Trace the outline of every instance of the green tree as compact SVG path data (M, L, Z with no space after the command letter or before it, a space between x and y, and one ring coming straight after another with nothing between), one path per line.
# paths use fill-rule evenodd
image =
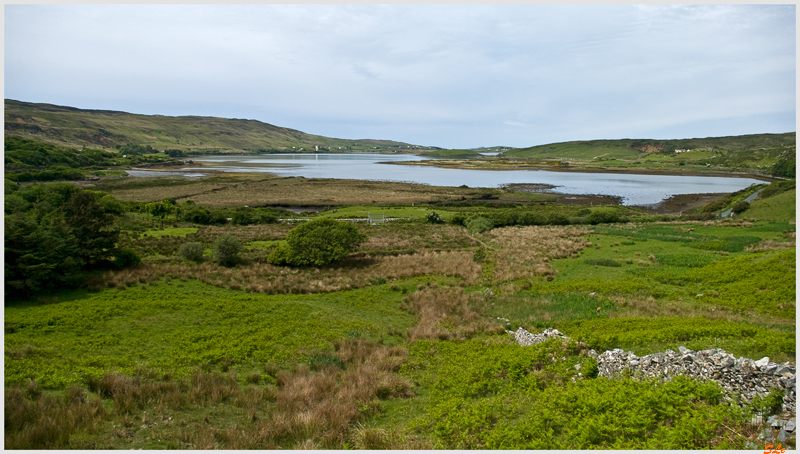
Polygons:
M162 201L153 203L148 203L145 208L149 214L160 219L162 224L165 217L172 213L175 209L175 204L173 200L165 197Z
M185 243L180 246L177 253L180 257L186 260L198 262L202 260L203 255L204 251L204 247L202 243L198 242L188 242L190 243Z
M271 253L268 259L270 263L277 265L308 266L320 266L345 258L368 237L359 231L353 224L324 218L302 224L291 230L286 237L286 243L281 245Z
M470 218L466 220L464 224L467 229L470 233L482 233L491 230L494 226L493 222L489 219L485 217L481 216L476 216Z
M65 222L70 226L78 247L77 255L86 265L94 265L99 262L111 258L115 253L114 248L119 236L119 229L113 226L115 215L98 202L98 194L87 191L80 191L72 195L64 204L62 208Z
M218 238L213 244L213 248L215 259L220 265L227 266L234 266L239 260L239 256L243 248L239 239L230 235L225 235Z
M5 226L5 294L12 297L27 296L41 289L52 289L80 284L81 272L84 268L110 265L109 259L116 255L115 247L119 232L113 225L118 211L106 209L98 200L103 198L100 193L83 190L73 185L57 183L45 185L34 185L17 189L13 192L14 202L6 205ZM105 200L109 206L113 206L110 200Z

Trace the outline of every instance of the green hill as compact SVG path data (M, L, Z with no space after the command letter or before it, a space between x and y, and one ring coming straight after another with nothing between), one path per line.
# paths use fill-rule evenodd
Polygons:
M147 145L157 149L177 149L186 152L209 152L213 153L248 152L315 151L318 146L320 151L410 151L430 148L393 141L368 139L353 140L332 138L310 134L253 120L216 118L217 117L143 115L103 110L89 110L46 104L37 104L5 99L5 135L41 141L60 146L79 148L114 149L129 143Z
M695 167L699 166L728 171L740 171L764 173L772 173L772 167L779 162L790 162L785 168L793 169L796 149L796 132L779 134L761 134L723 137L663 140L635 139L576 141L542 145L505 151L501 157L512 159L547 161L565 161L571 164L612 166L617 167L651 167L661 165ZM792 174L780 175L794 177L792 169Z

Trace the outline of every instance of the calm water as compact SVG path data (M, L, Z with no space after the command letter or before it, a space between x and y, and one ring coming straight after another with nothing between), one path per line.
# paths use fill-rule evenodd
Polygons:
M499 187L507 184L520 183L537 183L557 186L551 191L567 194L591 194L619 196L625 205L645 205L657 203L675 194L710 193L730 193L761 182L751 178L742 178L594 173L560 172L533 170L494 171L453 169L385 164L380 162L425 160L429 158L412 155L378 154L282 154L276 155L241 156L208 156L191 159L217 169L232 172L267 172L282 176L301 176L309 178L330 178L409 182L441 186ZM206 169L188 167L187 171L201 171Z

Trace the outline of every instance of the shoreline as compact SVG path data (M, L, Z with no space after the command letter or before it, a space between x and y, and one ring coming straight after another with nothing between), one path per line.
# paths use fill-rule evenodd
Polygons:
M660 170L617 168L600 169L575 167L531 165L523 164L505 166L501 168L495 167L476 167L457 162L450 165L445 161L403 161L381 162L383 164L423 166L442 168L450 168L466 170L505 171L522 170L539 170L557 172L589 173L627 174L650 175L691 176L697 176L739 178L750 178L767 182L782 181L783 179L760 174L741 172L708 171L686 170L679 171L671 170Z
M646 211L655 214L677 214L706 204L723 197L728 193L709 193L679 194L673 195L656 203L641 205L624 205L620 197L616 196L597 194L567 194L553 191L557 186L549 184L533 183L512 183L501 186L497 189L541 194L553 197L549 203L565 205L601 206L605 205L628 206ZM263 177L290 180L298 177L285 177L267 172L228 172L211 167L203 169L196 169L203 166L199 163L191 164L192 170L182 171L183 166L155 166L147 167L146 171L156 173L164 172L164 177L171 176L177 176L185 172L202 173L202 176L184 176L184 178L200 178L226 175L231 176L259 176ZM137 178L158 178L162 176L138 176L128 175ZM381 185L382 181L365 180L357 180ZM308 181L322 181L327 179L320 179L312 178ZM405 184L402 182L384 182L394 184ZM146 170L133 168L129 171Z

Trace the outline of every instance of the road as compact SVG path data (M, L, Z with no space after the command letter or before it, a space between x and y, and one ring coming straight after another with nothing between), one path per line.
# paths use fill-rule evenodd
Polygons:
M759 189L751 195L747 197L744 201L749 203L757 197L758 195L763 189ZM720 214L721 217L726 217L730 216L731 212L732 209L728 209Z

